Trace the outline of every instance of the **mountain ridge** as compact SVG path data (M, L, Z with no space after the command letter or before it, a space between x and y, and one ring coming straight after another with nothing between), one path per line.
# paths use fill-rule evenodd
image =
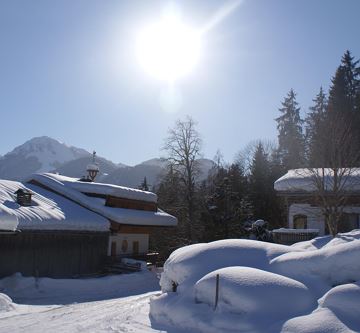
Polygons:
M49 172L57 172L67 176L80 178L86 174L86 166L92 161L92 154L83 148L68 145L45 135L40 137L35 137L16 147L11 151L0 157L0 179L23 180L34 173ZM129 166L122 163L115 163L101 156L96 156L96 161L99 165L100 171L96 181L105 183L109 183L131 187L139 187L146 176L149 185L155 185L160 181L161 177L166 171L167 161L162 158L155 158L144 161L134 166ZM199 159L204 179L213 164L212 160L204 159Z

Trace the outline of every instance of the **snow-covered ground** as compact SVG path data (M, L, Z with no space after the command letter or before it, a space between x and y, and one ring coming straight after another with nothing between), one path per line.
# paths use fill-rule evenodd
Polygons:
M270 332L307 333L360 332L360 229L346 234L340 234L334 239L327 236L289 246L280 245L240 239L218 241L207 244L197 244L182 248L172 253L164 266L164 272L161 278L162 295L151 300L150 314L157 322L197 332L215 333L222 332ZM216 308L216 279L219 275L218 303ZM177 290L172 292L175 285Z
M137 332L162 332L161 327L156 328L151 322L149 316L149 304L150 298L159 293L159 281L155 273L147 272L141 272L132 274L86 279L70 279L26 278L16 275L0 280L0 333L17 332L35 333L44 332Z
M242 332L297 333L333 333L360 332L360 229L350 233L338 235L335 239L327 236L290 246L286 246L249 240L225 240L204 244L191 245L175 251L166 262L160 282L162 294L159 289L159 279L155 273L145 271L133 274L98 278L58 280L46 278L27 278L17 275L0 280L0 332L137 332L141 333L156 332L181 333L189 332L224 333ZM220 278L218 303L215 309L215 290L217 274ZM175 284L178 291L172 291Z

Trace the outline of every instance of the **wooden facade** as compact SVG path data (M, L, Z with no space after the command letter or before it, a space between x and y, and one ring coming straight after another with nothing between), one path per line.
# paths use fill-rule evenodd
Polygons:
M33 276L59 278L74 277L101 272L106 264L106 260L109 234L108 232L81 232L59 231L24 231L11 234L0 234L0 277L8 276L18 272L25 276Z

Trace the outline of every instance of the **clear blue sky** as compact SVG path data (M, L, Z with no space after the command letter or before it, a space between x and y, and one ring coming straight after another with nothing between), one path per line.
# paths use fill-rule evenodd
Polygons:
M201 61L192 73L177 83L177 89L182 97L182 108L174 113L165 112L160 108L159 96L165 88L163 83L146 74L140 67L134 54L134 34L146 21L160 19L161 11L168 1L58 0L1 0L0 5L0 99L1 125L0 155L5 153L34 136L48 135L69 144L97 151L100 156L131 165L161 155L160 148L169 128L179 118L190 115L196 120L204 142L204 156L211 158L219 148L227 161L232 161L236 153L250 141L257 138L276 139L276 125L274 120L278 115L278 107L290 88L295 88L304 113L321 84L326 90L344 51L349 48L356 59L360 58L359 23L360 0L246 0L229 16L207 33ZM184 20L196 27L202 27L225 2L219 1L182 1L178 2Z

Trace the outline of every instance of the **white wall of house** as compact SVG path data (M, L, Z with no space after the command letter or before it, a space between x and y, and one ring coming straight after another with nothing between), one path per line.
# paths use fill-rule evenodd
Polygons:
M114 234L109 237L108 255L111 255L112 243L115 242L116 244L116 255L129 255L133 254L133 250L134 242L138 242L138 253L143 254L148 252L149 244L149 234L130 234L120 233L118 234Z
M303 215L307 216L307 229L319 229L319 235L325 235L325 220L320 208L318 207L312 206L308 204L293 204L289 206L288 225L289 228L294 228L294 217L297 215ZM345 207L343 212L349 214L356 214L360 215L360 207L356 206L349 206Z
M325 224L324 217L319 207L315 207L308 204L293 204L289 206L288 224L289 228L295 228L293 223L295 215L303 215L307 216L307 229L319 229L319 235L325 235Z

